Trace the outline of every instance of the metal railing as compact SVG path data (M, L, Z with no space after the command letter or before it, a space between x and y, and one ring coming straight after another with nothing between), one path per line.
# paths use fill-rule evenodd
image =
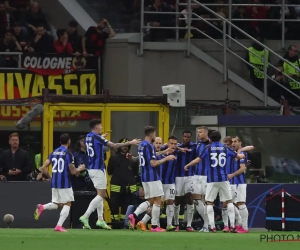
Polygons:
M233 7L249 7L247 6L256 7L280 7L281 9L281 13L285 13L285 7L300 7L300 5L290 4L285 4L286 0L282 0L281 4L234 4L233 5L232 0L229 0L229 4L217 4L219 3L213 4L203 4L206 6L219 7L224 6L228 6L228 19L230 22L235 21L254 21L258 22L275 21L281 21L281 48L284 49L285 47L285 26L286 22L299 22L300 20L300 19L286 19L284 14L283 16L282 14L282 19L251 19L247 18L235 19L232 18L232 13ZM229 35L231 35L231 26L229 26L228 33L229 31ZM182 3L178 3L179 6L183 6L187 4ZM231 41L229 41L229 47L231 47ZM213 20L211 19L205 19L208 20ZM216 20L220 20L222 19L218 19Z
M188 7L187 18L178 18L177 14L178 16L183 14L176 9L176 12L158 12L144 11L144 0L142 0L141 7L141 14L140 47L140 54L143 55L144 45L144 29L171 29L176 30L176 40L178 43L179 39L178 30L181 29L187 30L187 55L190 55L190 31L195 30L219 45L223 47L223 54L224 58L223 63L223 79L225 83L227 80L227 52L229 52L260 73L264 75L264 105L267 106L267 100L268 96L267 91L267 81L268 79L279 86L286 91L295 97L300 100L300 97L284 86L276 81L271 77L267 75L267 73L269 66L279 72L278 68L268 62L267 51L269 51L269 53L274 55L287 64L298 71L300 70L292 64L281 56L269 48L235 25L231 23L231 21L224 18L205 5L195 0L188 0L188 4L180 4ZM263 72L248 62L243 58L238 55L227 46L227 38L229 42L232 40L238 44L249 52L249 49L231 36L230 31L228 35L226 28L227 24L230 27L235 29L251 40L264 48L264 67ZM176 27L152 27L144 26L144 14L171 14L176 15ZM223 39L222 44L202 31L198 29L191 26L191 20L199 20L203 21L207 24L223 34ZM192 2L197 5L201 7L217 17L217 20L221 20L223 25L223 30L221 30L215 26L206 19L192 12L191 8ZM177 22L178 19L187 20L187 27L178 27ZM293 78L283 72L282 71L282 75L291 80L295 81ZM251 51L251 53L260 58L260 56L255 53ZM192 19L192 15L196 17Z

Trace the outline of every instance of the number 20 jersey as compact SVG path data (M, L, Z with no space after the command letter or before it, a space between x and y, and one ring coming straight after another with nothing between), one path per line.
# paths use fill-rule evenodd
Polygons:
M232 150L223 144L218 142L215 142L205 147L199 157L203 160L205 160L205 170L207 177L207 181L208 183L215 182L221 182L228 181L228 175L227 170L230 166L232 162L233 158L235 158L237 154L237 153Z
M159 166L155 167L152 167L150 161L153 160L157 160L153 145L149 142L145 140L139 144L138 151L139 158L140 172L141 182L151 182L161 180L159 174Z
M100 170L104 171L105 167L104 160L105 153L104 150L104 146L106 146L108 142L109 141L100 135L93 132L90 132L90 133L86 135L85 141L86 149L87 151L89 164L87 168L90 169Z
M52 174L51 187L61 189L70 188L72 187L71 183L70 176L69 164L74 164L74 157L72 153L68 152L67 148L63 146L61 146L58 148L49 155L48 159L52 164Z

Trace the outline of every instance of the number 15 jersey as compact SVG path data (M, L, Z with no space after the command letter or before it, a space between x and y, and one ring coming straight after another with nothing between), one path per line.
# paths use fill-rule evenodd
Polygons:
M93 132L90 132L90 133L86 135L85 141L87 154L88 154L88 158L89 164L87 168L90 169L100 170L104 171L105 167L104 162L104 157L105 153L104 150L104 146L106 146L108 142L109 141L102 136Z
M74 164L74 157L72 153L68 152L67 148L63 146L61 146L58 148L53 152L49 155L48 159L52 164L52 174L51 187L60 189L71 188L72 186L71 187L70 175L69 164Z
M156 155L154 150L154 146L149 142L145 140L139 144L138 151L139 160L140 172L141 182L151 182L161 180L159 176L159 170L160 166L154 167L152 167L150 161L153 160L157 160Z
M215 142L205 147L199 157L203 160L205 161L205 170L207 177L207 181L208 183L215 182L221 182L228 181L228 175L227 171L228 167L230 167L232 161L236 156L238 154L223 144L218 142Z

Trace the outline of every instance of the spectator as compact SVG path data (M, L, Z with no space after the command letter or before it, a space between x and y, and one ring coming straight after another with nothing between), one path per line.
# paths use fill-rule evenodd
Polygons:
M264 72L264 55L265 57L264 47L263 47L257 43L253 43L253 45L247 49L250 50L246 52L246 61L251 64L254 68L253 68L247 64L250 74L250 76L254 86L261 91L264 92L264 74L259 72L258 70ZM263 44L263 40L259 38L256 39ZM267 51L267 58L269 62L269 51ZM267 64L267 68L268 70L268 66Z
M20 45L14 36L12 31L10 30L9 30L5 32L5 36L4 38L0 40L0 52L11 52L22 51L22 49ZM0 55L0 67L15 67L17 66L17 62L14 60L13 56L9 55L3 55L5 56Z
M277 0L278 7L271 7L269 11L269 17L270 19L282 19L282 18L284 14L285 20L290 19L297 19L297 15L295 10L294 7L285 7L285 10L283 14L281 12L282 7L281 6L282 2L281 0ZM281 38L282 22L281 20L274 22L272 22L270 27L269 30L269 39L279 39ZM285 22L285 29L286 39L289 39L300 38L298 34L299 32L295 31L295 27L297 27L298 23L299 22ZM286 0L286 4L290 4L288 0Z
M5 3L7 10L13 13L15 20L20 21L21 21L22 16L29 7L30 5L30 0L6 0Z
M237 8L233 10L232 15L232 19L245 19L246 17L246 10L244 6L238 6ZM232 23L242 30L245 31L247 31L247 22L243 21L232 21ZM232 29L232 34L233 38L240 39L246 38L245 37L245 36L235 29Z
M153 27L171 27L172 25L172 16L169 14L163 15L165 14L160 14L154 15L156 14L151 14L147 17L148 21L148 25L152 26ZM158 29L153 28L155 29L150 29L149 37L150 41L164 40L169 37L170 37L170 30ZM150 7L149 11L156 12L170 12L172 11L170 6L166 3L161 0L155 0L153 5Z
M78 24L75 20L71 20L69 23L68 28L68 39L72 46L73 50L77 55L81 53L82 51L82 35L81 37L78 33Z
M39 153L35 155L35 165L38 170L42 165L42 160L41 153Z
M293 93L299 96L300 96L300 75L299 71L294 68L300 68L300 60L298 56L298 51L296 46L291 44L288 48L288 52L285 54L283 58L290 62L294 67L291 66L287 63L281 60L279 61L278 66L278 70L276 77L277 81L287 85L286 87L290 89ZM294 96L289 93L284 93L285 98L289 100L289 103L293 105L298 104L299 104L297 100ZM283 72L291 77L293 80L290 79L285 77L284 76L281 72Z
M126 147L119 148L115 154L111 156L108 163L107 172L111 177L110 187L110 205L112 220L124 220L125 218L126 210L129 204L132 204L135 197L136 190L136 180L135 176L138 175L138 162L132 160L128 158L128 154L130 154L130 146ZM129 140L123 137L118 143L123 143ZM121 213L119 212L121 207Z
M15 22L13 26L13 33L16 39L23 49L26 45L29 40L30 40L27 32L23 32L25 31L23 30L20 22Z
M216 8L215 12L221 16L226 19L228 19L229 14L228 13L228 6L224 6L220 5L221 6L216 6ZM223 37L223 33L222 33L215 29L212 29L212 37L216 39L219 39ZM213 23L219 30L223 31L223 21L219 20L221 21L213 21ZM217 1L217 4L224 4L224 1Z
M246 14L248 18L253 19L266 19L267 17L267 12L269 7L261 6L248 6L246 10ZM254 37L254 38L259 37L264 38L265 33L264 32L264 21L259 22L255 21L251 21L249 22L250 30L250 35ZM253 4L261 4L260 0L253 0Z
M115 36L115 33L111 26L107 20L103 18L101 18L98 23L97 27L93 27L93 26L89 27L89 28L85 34L82 39L82 43L83 55L85 56L89 56L87 55L92 54L96 56L102 56L104 47L107 39Z
M30 45L31 47L32 48L27 50L30 52L34 52L42 54L49 53L53 53L54 51L53 44L53 40L51 36L47 33L46 26L43 24L39 24L41 25L37 25L37 33Z
M74 191L80 191L84 190L85 191L94 191L95 189L90 179L87 171L85 171L82 175L76 176L72 176L72 186ZM88 157L86 153L86 147L84 142L85 138L85 135L80 135L78 138L76 152L74 152L74 157L75 167L77 168L82 164L84 164L87 168L89 163L88 161Z
M54 48L56 52L56 53L61 54L72 54L73 50L71 43L68 40L68 34L66 29L60 29L58 30L57 31L57 35L58 39L54 42Z
M26 11L24 21L25 22L24 26L28 28L30 35L33 36L38 33L38 26L39 24L43 24L46 30L49 30L49 27L45 16L41 10L38 3L37 2L33 2L30 9Z
M31 173L32 171L32 167L30 162L30 158L28 152L24 150L19 148L19 137L18 133L12 133L9 137L9 143L11 148L3 152L0 157L0 166L1 168L5 167L9 169L9 171L6 177L8 182L9 181L27 181L27 175Z
M14 19L7 10L4 2L2 1L0 1L0 36L1 36L0 38L2 38L6 31L11 28L12 24L14 23Z

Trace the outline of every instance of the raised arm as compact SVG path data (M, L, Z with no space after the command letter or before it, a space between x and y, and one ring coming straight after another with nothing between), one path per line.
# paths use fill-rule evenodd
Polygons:
M175 160L177 158L173 155L170 155L160 160L151 160L150 163L152 167L156 167L159 166L164 163L171 160Z
M134 139L134 140L122 143L114 143L109 141L107 142L107 146L111 147L109 148L117 149L123 147L124 147L132 145L136 145L140 144L141 140L139 139Z
M198 157L192 161L183 168L187 171L189 167L197 165L201 160L201 159L202 158Z
M244 147L239 150L238 149L238 153L245 151L250 151L254 149L254 146L247 146L245 147Z
M170 154L174 152L174 149L168 148L167 149L160 151L156 152L156 156L166 155Z

